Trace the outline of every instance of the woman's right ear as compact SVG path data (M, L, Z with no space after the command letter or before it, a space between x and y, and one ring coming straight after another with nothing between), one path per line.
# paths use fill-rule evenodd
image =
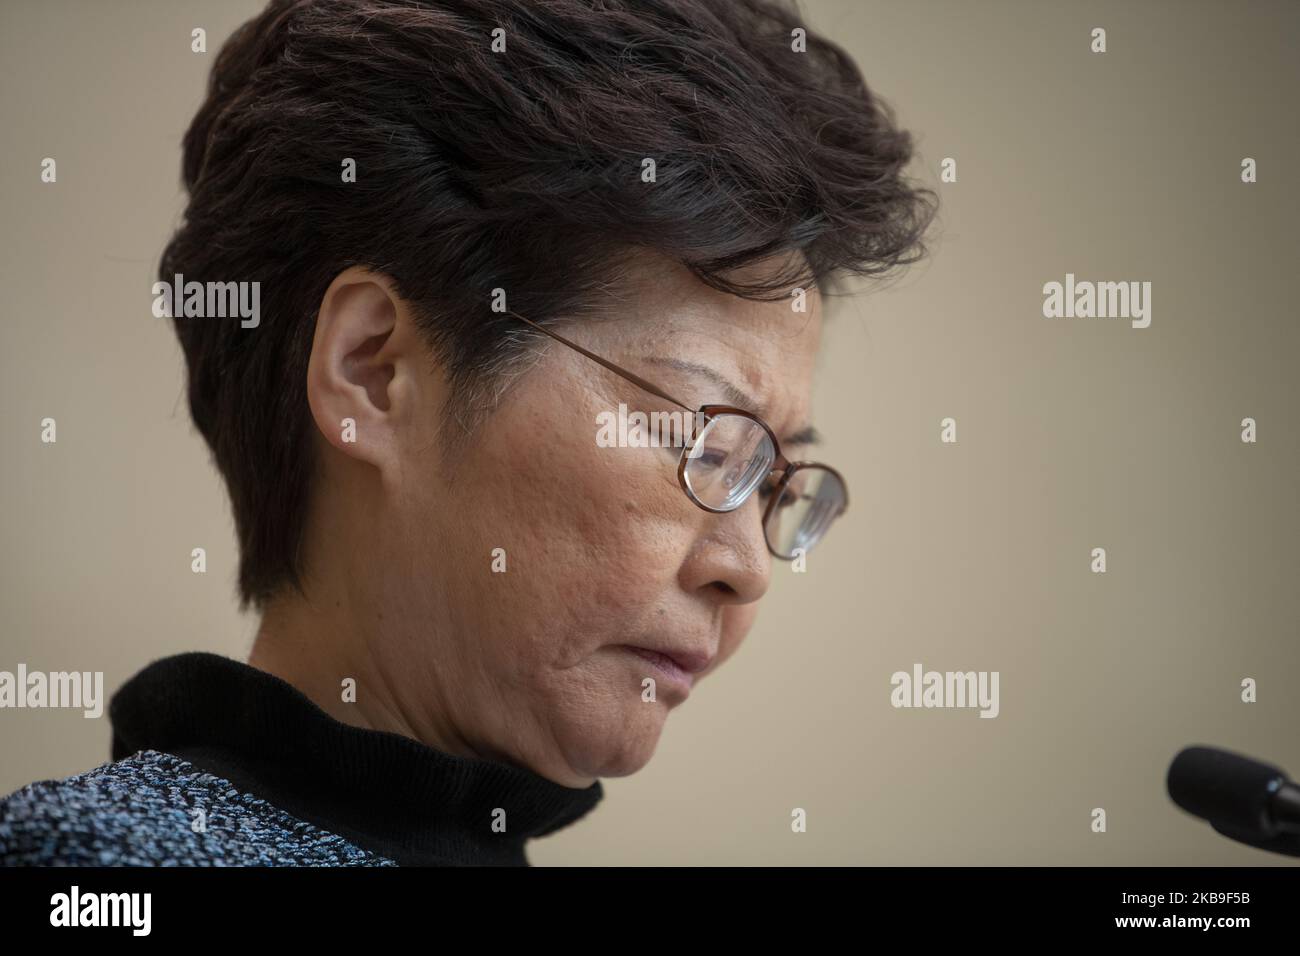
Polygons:
M324 439L345 455L372 464L382 471L396 464L398 420L404 412L400 378L412 371L404 366L412 357L403 353L399 319L406 311L389 278L359 267L351 267L338 275L326 290L319 308L307 374L307 397L313 418Z

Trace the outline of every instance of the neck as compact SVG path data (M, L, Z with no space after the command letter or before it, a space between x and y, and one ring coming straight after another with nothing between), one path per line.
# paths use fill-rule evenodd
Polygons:
M407 634L393 624L404 616L390 608L387 613L370 604L359 604L346 588L321 590L341 596L333 602L294 593L278 597L267 605L246 663L292 685L328 715L349 726L398 734L450 755L509 763L526 768L564 787L583 788L595 783L596 777L577 773L559 761L543 736L512 737L510 746L499 746L495 728L478 724L466 727L454 720L445 695L456 690L451 664L432 668L429 676L413 690L412 670L427 663L383 655L374 651L401 646L427 649L435 643L425 634ZM446 662L454 656L444 648Z
M249 665L273 675L294 686L329 715L342 722L359 728L396 733L455 756L483 757L438 718L407 714L381 665L366 651L384 636L367 632L345 601L323 612L319 604L296 595L277 598L267 606L248 658Z

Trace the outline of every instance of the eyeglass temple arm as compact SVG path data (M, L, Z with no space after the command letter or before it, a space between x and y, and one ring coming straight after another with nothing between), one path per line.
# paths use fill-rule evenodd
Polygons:
M507 314L522 321L568 347L584 355L614 373L632 382L648 392L673 404L689 412L696 411L651 383L634 374L570 341L556 333L521 315L510 310Z

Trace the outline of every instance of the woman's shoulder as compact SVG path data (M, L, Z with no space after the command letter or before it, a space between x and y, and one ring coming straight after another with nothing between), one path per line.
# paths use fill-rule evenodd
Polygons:
M124 758L63 779L36 781L0 799L0 865L144 866L159 865L201 866L262 865L353 866L395 865L392 861L360 848L341 837L302 820L175 755L143 749Z

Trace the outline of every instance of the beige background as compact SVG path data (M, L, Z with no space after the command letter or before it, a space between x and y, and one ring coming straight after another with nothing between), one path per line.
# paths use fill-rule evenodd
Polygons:
M1259 755L1300 775L1297 378L1296 241L1300 6L1288 2L1001 3L820 1L805 4L809 23L843 42L919 142L915 174L939 188L943 206L933 259L888 288L844 304L830 324L818 399L826 456L850 477L854 507L803 576L780 571L745 650L672 715L654 761L637 776L606 781L607 799L584 823L531 846L535 864L1284 864L1292 861L1229 843L1176 809L1164 795L1164 768L1181 745L1207 742ZM151 316L149 290L158 253L181 209L178 148L220 43L260 2L4 2L0 4L0 115L4 144L0 341L0 669L104 670L108 693L151 659L190 648L243 657L256 623L234 611L234 541L223 490L184 409L180 352L169 327ZM106 761L110 726L69 711L0 711L0 792ZM889 675L918 661L935 670L999 670L1002 715L990 721L969 710L893 710ZM1122 320L1045 320L1041 287L1070 271L1080 279L1152 281L1153 325L1137 331ZM189 53L189 30L208 29L209 54ZM1109 53L1089 53L1091 27L1108 29ZM192 547L208 548L209 574L189 572ZM39 183L42 157L58 159L58 185ZM1108 548L1108 574L1089 573L1089 551ZM942 158L958 160L958 183L937 184ZM1259 183L1238 181L1243 156L1259 160ZM1240 679L1258 679L1259 703L1239 702ZM939 420L957 419L958 444L939 443ZM40 444L39 421L57 418L58 444ZM1244 416L1259 421L1258 445L1238 440ZM1089 811L1106 808L1110 832L1090 833ZM793 807L807 809L808 833L790 832Z

